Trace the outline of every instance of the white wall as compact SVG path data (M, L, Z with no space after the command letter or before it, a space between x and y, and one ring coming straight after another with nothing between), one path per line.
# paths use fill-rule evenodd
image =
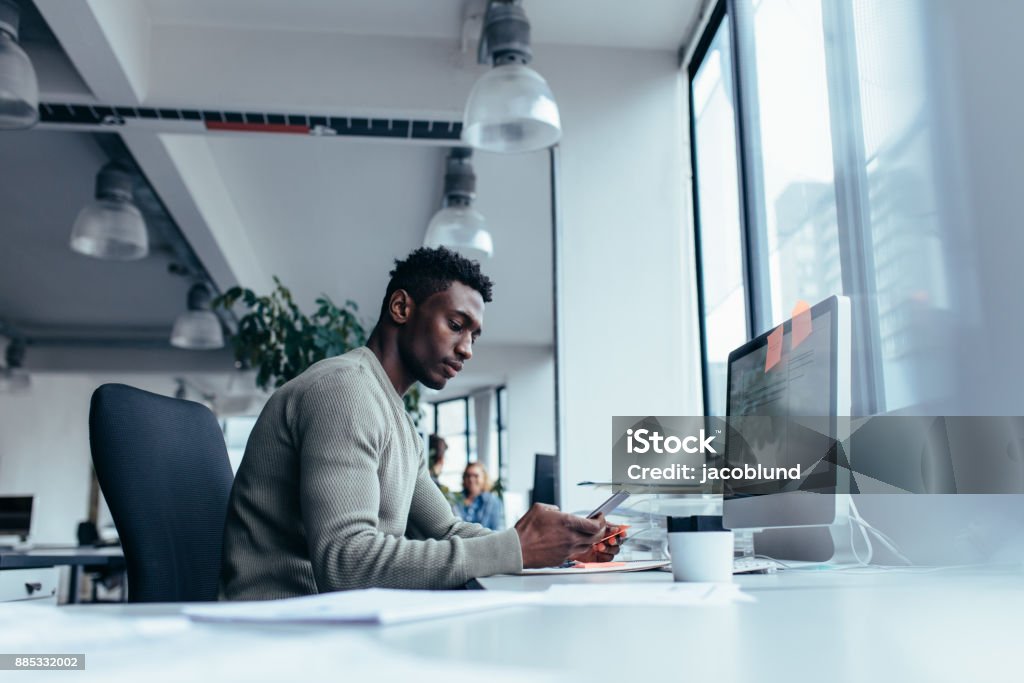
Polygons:
M541 47L535 51L559 104L564 133L560 148L560 232L558 242L558 327L561 422L561 499L564 510L586 509L605 496L600 493L576 488L577 481L610 479L611 416L632 414L671 415L701 414L701 388L692 255L684 84L673 52Z
M171 376L152 374L125 374L113 375L54 373L34 373L29 391L22 394L0 394L0 494L30 494L35 496L31 540L43 543L76 543L77 523L87 519L91 474L88 419L91 394L102 383L120 382L165 395L173 395L176 386Z
M509 448L507 489L525 496L533 486L533 467L535 453L555 454L554 358L552 352L548 351L521 365L509 374L506 384L508 400L508 442Z

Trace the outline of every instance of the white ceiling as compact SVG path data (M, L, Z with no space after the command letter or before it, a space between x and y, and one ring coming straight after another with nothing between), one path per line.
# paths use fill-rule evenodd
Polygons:
M393 261L422 245L426 226L440 202L445 148L325 138L263 135L207 137L207 143L258 259L268 273L279 276L302 304L311 307L316 296L325 292L337 303L355 300L369 325L374 324ZM495 301L488 306L482 345L552 344L551 228L547 153L511 156L477 155L474 163L478 178L477 208L486 216L496 244L495 256L482 267L495 281Z
M466 9L478 9L484 4L477 0L273 0L145 0L153 24L191 26L220 26L244 29L265 29L328 32L341 34L445 39L459 41ZM643 0L628 2L617 0L527 0L524 5L531 23L533 41L537 43L644 49L677 49L680 45L699 0Z
M481 0L35 0L34 21L45 22L29 52L38 60L42 99L144 106L318 113L455 119L480 68L457 49L468 10L484 6ZM392 263L421 244L427 222L440 203L445 147L402 142L257 134L186 135L153 128L121 129L121 138L201 261L222 288L237 283L266 291L268 275L278 275L307 307L321 291L339 302L352 298L372 326ZM69 252L66 238L78 207L91 196L94 173L106 159L89 134L41 130L0 134L0 158L19 171L0 182L0 222L6 246L0 256L0 317L36 326L170 327L189 283L166 275L167 257L126 264L92 261ZM488 308L480 350L511 358L515 349L550 349L553 342L552 234L548 156L544 153L516 156L477 155L478 207L488 219L495 243L495 258L483 266L495 282L495 300ZM525 0L536 44L675 51L693 20L701 0L649 0L627 3L604 0ZM493 366L477 380L496 381ZM472 385L472 365L458 383Z
M0 133L0 158L5 169L0 188L0 233L4 239L0 255L0 317L21 330L50 330L56 332L72 329L106 332L122 330L169 332L175 316L184 309L189 282L167 273L170 256L160 252L160 243L154 243L157 252L149 259L133 262L106 262L76 254L68 248L72 225L80 209L93 198L95 174L109 159L91 134L34 130Z

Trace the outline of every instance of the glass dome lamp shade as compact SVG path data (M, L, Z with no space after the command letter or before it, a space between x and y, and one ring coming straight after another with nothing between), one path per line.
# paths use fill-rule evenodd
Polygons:
M220 319L210 310L211 292L204 283L197 283L190 288L188 296L188 310L177 317L173 326L170 342L173 347L191 350L209 350L223 348L225 343Z
M135 260L148 256L149 246L146 225L142 214L132 201L133 176L129 170L115 162L104 167L97 176L95 200L81 209L73 226L70 242L71 250L96 258L115 260Z
M429 248L445 247L459 253L468 259L481 261L490 258L494 251L492 237L486 229L486 222L482 214L467 203L446 206L436 213L428 225L424 245Z
M492 64L493 68L477 80L468 98L464 114L462 140L471 147L496 152L526 152L542 149L556 144L562 135L559 112L551 91L544 78L528 66L532 59L530 23L520 3L515 0L492 0L487 6L478 51L478 61L482 64Z
M223 348L224 340L220 321L215 314L209 311L187 311L177 317L172 331L170 343L174 347L191 350L207 350Z
M130 202L106 199L99 199L82 208L74 224L70 244L74 251L96 258L114 260L138 260L148 255L148 238L143 217L140 211Z
M38 82L31 61L18 43L19 17L19 8L9 0L0 0L0 129L21 129L33 126L38 120Z
M535 71L524 64L514 62L496 66L478 80L471 91L465 110L462 137L463 142L475 148L495 152L527 152L550 147L561 139L561 126L558 108L550 89L545 80Z

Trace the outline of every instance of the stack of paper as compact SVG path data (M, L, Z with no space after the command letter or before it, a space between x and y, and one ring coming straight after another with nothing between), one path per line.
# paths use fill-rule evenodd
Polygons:
M670 564L670 560L638 560L634 561L602 562L586 563L577 562L574 566L567 566L540 568L530 568L521 570L520 575L568 575L606 573L615 573L643 571L662 568Z
M366 623L389 624L468 613L474 613L503 607L537 603L536 593L501 591L438 591L367 589L322 594L277 600L225 603L185 608L182 612L196 621L229 621L293 623Z

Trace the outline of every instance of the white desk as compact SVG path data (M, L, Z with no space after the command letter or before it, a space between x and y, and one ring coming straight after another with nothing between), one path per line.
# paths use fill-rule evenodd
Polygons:
M388 627L358 626L270 626L195 624L207 638L224 638L244 658L247 645L256 650L290 635L326 641L356 633L389 650L454 665L460 663L477 667L482 681L496 665L535 667L557 677L609 681L881 681L1018 681L1024 679L1024 664L1018 659L1024 631L1024 568L919 572L804 571L742 577L737 580L757 601L724 607L682 608L523 607ZM488 589L540 590L555 582L671 581L670 573L645 573L575 577L493 577L479 582ZM65 614L163 615L177 613L181 605L81 605L62 608ZM159 668L166 653L151 650L155 645L126 644L121 652L139 663L139 672ZM218 680L232 680L231 667L223 667ZM320 679L314 675L301 677L306 681ZM99 678L102 671L86 666Z
M1 550L0 556L0 583L6 578L17 576L25 576L29 579L15 578L16 590L11 597L5 596L1 599L23 599L50 593L49 597L56 603L55 579L47 578L54 572L34 575L31 570L45 570L62 566L70 566L68 602L77 603L82 569L106 569L116 571L124 571L126 566L123 551L120 547L111 547L69 546L67 547L45 547L22 550ZM41 589L30 591L27 597L24 586L30 584L40 585Z

